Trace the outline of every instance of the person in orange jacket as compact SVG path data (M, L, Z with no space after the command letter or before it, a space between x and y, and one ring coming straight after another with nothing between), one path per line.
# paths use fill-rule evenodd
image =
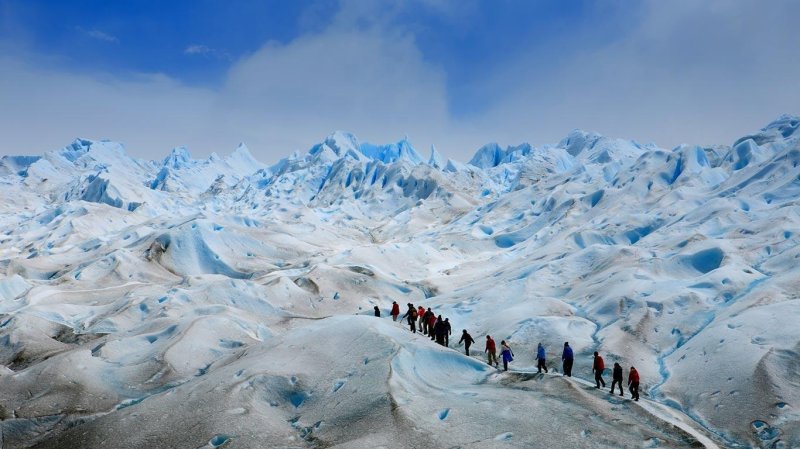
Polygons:
M493 361L496 368L499 366L497 359L496 352L496 346L495 341L490 337L492 336L487 335L486 340L486 344L485 353L488 353L488 362L491 366Z
M400 313L400 309L399 306L396 301L393 301L391 311L391 315L393 319L393 321L397 321L398 317Z
M632 366L629 373L628 382L629 390L635 402L639 400L639 387L640 379L638 371Z
M596 384L596 388L600 389L602 384L602 387L605 388L605 383L602 377L603 372L605 368L603 359L598 352L594 352L593 371L595 376Z

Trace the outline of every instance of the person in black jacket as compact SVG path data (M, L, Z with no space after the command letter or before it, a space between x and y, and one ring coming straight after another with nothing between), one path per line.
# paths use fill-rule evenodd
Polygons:
M437 343L443 346L445 345L445 341L446 329L444 322L441 315L439 315L435 323L433 331L434 336Z
M374 314L376 317L380 317L381 315L381 313L379 308L376 304L376 306L374 306Z
M573 351L568 342L564 342L564 349L562 355L563 372L565 376L571 377L572 368L574 360L574 356Z
M624 397L622 384L623 380L623 369L619 363L615 362L612 374L612 383L610 393L614 394L615 385L619 385L620 395Z
M470 354L469 349L472 344L476 342L474 340L471 336L467 331L465 328L462 333L462 336L460 340L459 339L459 344L464 343L465 347L465 352L468 357Z
M444 324L446 331L444 339L445 341L445 346L449 348L449 337L452 333L451 325L449 321L449 317L444 319Z
M409 310L401 317L401 321L407 317L408 323L412 332L416 334L416 329L417 311L412 303L408 303Z

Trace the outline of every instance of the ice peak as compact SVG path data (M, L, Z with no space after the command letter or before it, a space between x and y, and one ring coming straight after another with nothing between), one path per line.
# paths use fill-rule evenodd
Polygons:
M435 168L443 168L446 162L445 163L444 159L441 154L437 151L436 147L432 143L431 147L431 151L430 156L428 161L428 165Z
M788 114L783 114L771 122L760 131L766 132L774 130L780 133L782 137L787 138L795 133L800 125L800 117Z
M88 139L76 138L73 142L62 149L59 153L61 156L70 161L73 162L82 155L88 152L94 142Z
M242 162L251 163L255 165L261 165L254 157L247 147L244 143L240 143L234 151L226 158L230 161L235 160Z
M331 134L325 139L324 144L328 146L338 156L342 156L350 150L355 151L357 150L359 145L357 139L353 134L341 131L336 131Z
M237 147L225 160L229 166L242 173L250 173L266 166L254 158L247 147L244 143L240 143Z
M162 165L166 167L170 167L176 169L184 167L189 164L191 160L191 156L188 149L184 146L179 146L172 149L169 155L162 161Z
M603 137L599 134L594 132L587 132L580 129L575 129L559 142L558 147L565 149L571 156L576 156L587 148L591 148Z
M505 152L496 142L492 142L485 145L478 149L468 164L481 168L491 168L499 165L505 156Z
M240 142L236 149L233 151L231 155L238 155L244 157L252 158L252 155L247 146L242 142Z
M419 164L423 162L422 158L411 145L405 137L396 143L383 145L377 145L366 143L362 143L359 147L360 152L371 159L380 161L384 163L391 163L399 160L403 160L415 164Z

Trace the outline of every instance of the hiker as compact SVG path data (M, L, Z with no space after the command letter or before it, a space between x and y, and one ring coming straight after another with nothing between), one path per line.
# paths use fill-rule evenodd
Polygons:
M639 401L639 391L638 393L639 387L640 379L638 371L632 366L629 373L628 382L629 390L631 394L634 401Z
M393 301L392 305L391 314L393 321L397 321L398 315L399 317L400 311L399 306L396 301Z
M430 313L431 313L428 319L428 324L429 334L431 338L431 340L435 340L436 339L436 335L434 332L434 327L436 323L437 319L436 315L432 312L430 308L429 309Z
M471 336L467 331L465 328L462 333L462 336L459 342L460 345L463 341L464 342L465 348L465 354L470 357L469 349L472 344L476 342L474 340Z
M563 370L564 375L571 377L572 368L574 359L573 351L568 342L564 342L564 349L562 354Z
M421 321L420 328L425 335L430 335L431 333L428 324L430 315L432 315L432 311L429 307L426 312L422 307L423 311L421 317Z
M416 329L417 311L411 303L407 303L409 308L405 315L400 320L407 318L410 329L413 333L416 333Z
M437 343L443 346L445 345L446 327L443 320L441 315L439 315L437 320L434 325L433 330L434 335Z
M593 369L595 377L596 385L596 389L600 389L602 384L603 389L606 386L602 375L605 368L603 359L596 350L594 353Z
M615 385L619 385L620 396L624 396L622 382L623 384L623 369L619 363L615 362L612 374L612 382L610 394L614 394Z
M486 342L485 353L488 353L488 365L492 365L493 360L496 367L498 366L496 354L496 345L494 340L488 335L486 337Z
M445 318L444 323L445 330L445 334L444 339L446 348L447 347L449 347L449 337L452 333L452 330L451 325L449 321L449 318Z
M419 306L417 310L417 318L419 319L418 326L420 332L426 333L428 333L424 331L424 327L423 325L425 322L424 316L426 311L425 311L424 307L420 306Z
M541 373L543 368L545 373L547 373L548 369L546 365L546 353L544 347L540 341L537 348L537 357L536 355L538 373Z
M508 363L513 361L513 353L508 345L505 340L501 340L501 357L503 361L504 367L504 371L508 371Z
M376 304L376 306L374 306L374 314L376 317L380 317L381 315L381 313L379 308Z

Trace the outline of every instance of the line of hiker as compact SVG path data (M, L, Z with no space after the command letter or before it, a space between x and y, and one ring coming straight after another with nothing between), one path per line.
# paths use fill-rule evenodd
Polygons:
M451 325L448 318L443 319L442 315L436 315L430 307L426 309L420 305L417 309L412 303L408 303L408 310L399 320L407 319L410 329L413 333L417 333L417 325L421 333L428 336L442 346L449 347L449 337L452 333ZM393 321L397 321L400 312L398 303L393 301L391 312ZM376 316L380 312L376 310Z
M592 371L595 377L596 389L605 388L606 384L602 376L605 370L605 364L603 359L596 350L593 356L593 362ZM565 342L562 354L562 364L564 375L571 377L574 358L574 354L568 342ZM638 371L632 365L628 377L628 387L634 401L639 401L639 396L638 390L640 380ZM623 368L619 363L615 362L612 372L612 383L610 391L613 395L616 384L619 386L620 396L624 396L623 391ZM543 366L546 373L547 371L546 365L544 367L545 354L543 346L539 343L537 355L539 371L540 373Z
M485 353L488 357L488 364L490 365L494 364L495 367L499 368L496 345L494 340L490 335L486 335ZM503 362L504 371L508 371L508 363L513 361L513 352L508 344L505 340L501 340L501 353L500 355ZM465 337L467 337L474 342L465 329L463 333ZM467 349L467 355L469 355L468 348Z
M594 352L593 371L595 375L596 389L605 388L605 382L602 376L605 369L605 365L602 357L598 352ZM634 401L639 401L639 384L640 380L638 371L632 366L629 371L628 382L629 391ZM623 368L619 363L615 362L612 372L612 383L610 393L614 395L615 386L619 385L620 396L624 396L623 389Z
M416 333L418 323L420 331L443 346L449 346L449 336L452 332L450 322L446 317L443 321L441 314L437 317L430 308L424 309L421 305L416 309L412 303L408 303L408 310L399 320L407 319L411 332ZM606 384L602 376L605 370L604 360L598 353L594 351L592 371L595 375L596 389L605 388ZM561 357L563 374L571 378L574 359L574 354L569 342L565 342ZM634 402L639 400L639 386L640 380L638 371L632 366L629 372L627 385ZM488 364L499 368L496 343L491 336L487 334L484 353L488 355ZM614 394L615 386L619 386L620 396L624 396L623 391L623 369L621 365L615 362L612 372L612 383L610 392ZM503 363L504 372L508 370L508 363L513 361L513 352L506 341L502 339L500 355ZM542 343L538 343L536 355L538 373L544 372L548 373L546 362L546 352ZM464 329L458 344L464 343L465 355L470 356L470 346L476 342L471 335ZM400 312L399 306L394 300L391 311L392 320L397 322ZM375 316L380 317L380 309L375 305Z

